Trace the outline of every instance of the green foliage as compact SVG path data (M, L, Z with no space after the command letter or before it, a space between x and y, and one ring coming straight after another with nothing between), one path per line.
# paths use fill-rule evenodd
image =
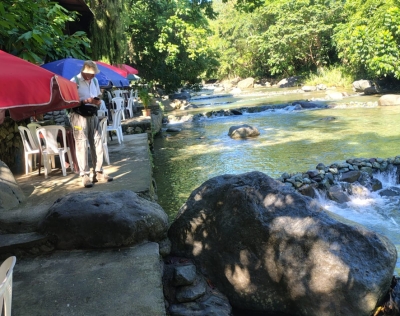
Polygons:
M258 8L262 6L265 2L265 0L239 0L235 1L235 8L239 11L248 13L253 12ZM229 0L223 0L224 3L229 2Z
M127 53L127 45L128 39L125 32L129 21L127 12L128 10L127 1L121 0L106 1L100 0L89 0L89 5L94 14L94 20L91 26L92 36L92 47L93 53L92 55L94 60L106 60L111 63L122 63L124 57Z
M215 61L214 54L207 42L210 32L206 18L207 13L210 17L209 5L202 1L174 1L162 0L152 1L130 0L128 6L128 18L127 37L129 37L129 44L128 63L133 64L137 67L142 77L162 85L167 93L171 92L187 83L192 84L200 81L199 75L206 71Z
M374 78L385 76L392 76L400 80L400 9L396 0L381 1L373 0L354 0L346 4L346 8L349 18L344 23L337 25L334 39L337 46L339 56L345 64L355 72L359 74Z
M89 40L84 32L77 32L70 36L63 33L67 23L78 18L76 13L67 11L62 7L56 3L45 0L29 1L17 0L3 0L0 4L0 49L4 50L29 61L36 63L40 63L70 56L78 58L86 58L85 52L90 50L90 44Z
M269 22L266 31L252 38L259 45L259 49L265 54L267 64L271 74L278 74L293 75L304 69L314 69L334 63L336 61L331 57L335 55L331 40L335 25L342 20L342 2L317 0L314 1L310 0L297 1L293 0L285 0L287 1L273 2L260 9L264 17Z
M260 56L257 44L249 40L254 34L259 33L263 25L260 14L254 13L241 13L236 10L234 1L224 4L220 1L214 2L214 8L218 15L218 19L209 22L214 34L210 37L209 41L212 48L219 53L219 67L213 71L212 75L219 78L226 78L254 76L263 76L265 68L263 64L263 60Z
M231 77L235 76L246 77L264 77L278 75L290 76L306 70L315 70L319 67L331 65L337 61L335 50L331 40L335 25L343 20L343 7L341 2L320 0L300 0L264 1L260 2L256 1L240 1L227 0L223 1L215 1L214 6L219 15L216 21L211 22L215 35L211 39L212 46L220 53L220 67L217 72L219 77ZM242 11L236 11L239 6Z
M138 96L142 103L144 108L147 109L151 103L152 100L154 96L152 92L151 93L153 85L150 82L149 84L139 87L138 92Z
M329 87L331 86L349 88L353 83L355 78L342 66L333 66L331 67L318 69L317 73L312 73L304 80L304 84L314 86L319 84L323 84Z

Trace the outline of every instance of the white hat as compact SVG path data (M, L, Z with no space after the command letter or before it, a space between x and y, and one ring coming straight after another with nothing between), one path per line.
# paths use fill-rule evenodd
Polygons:
M86 61L85 61L81 70L81 72L91 74L96 74L100 72L98 68L96 63L94 61L88 60Z

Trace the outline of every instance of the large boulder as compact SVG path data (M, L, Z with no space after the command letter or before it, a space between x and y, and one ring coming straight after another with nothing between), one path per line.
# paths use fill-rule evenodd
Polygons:
M8 166L2 161L0 159L0 210L3 211L12 209L20 205L26 198L21 188L20 188Z
M238 82L237 84L237 88L242 89L246 89L255 87L254 86L254 78L248 77L250 78L247 78Z
M209 180L192 192L186 203L182 206L168 233L172 246L171 254L192 258L219 290L226 295L233 306L243 309L300 315L349 315L366 316L371 314L379 300L388 292L397 257L396 248L387 238L326 211L315 201L294 191L281 183L260 172L250 172L238 175L222 175Z
M302 77L297 76L293 76L291 77L285 78L281 80L277 83L277 86L280 88L292 87L297 86L301 78Z
M387 106L400 105L400 95L392 94L388 94L381 96L378 100L378 105L381 106Z
M257 128L251 126L247 124L242 124L244 125L235 126L231 126L229 130L228 135L232 138L244 138L255 137L260 135L260 133Z
M56 248L61 249L98 248L128 246L138 244L145 241L159 242L166 238L168 226L168 216L159 205L142 198L132 191L123 190L114 192L105 192L87 191L69 194L57 200L50 208L47 215L39 224L39 232L55 238Z
M355 92L363 92L366 94L373 94L378 93L377 87L376 86L374 82L370 80L356 80L358 81L354 81L352 85Z

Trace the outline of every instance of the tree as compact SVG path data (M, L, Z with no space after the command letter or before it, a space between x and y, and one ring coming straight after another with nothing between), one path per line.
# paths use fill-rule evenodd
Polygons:
M92 40L92 55L94 60L106 60L111 63L122 63L123 60L127 53L127 46L128 40L125 32L128 26L129 21L128 16L128 10L127 1L121 0L106 1L98 0L89 0L89 6L93 12L95 17L91 26Z
M400 12L398 1L394 0L383 1L375 0L353 0L347 2L345 8L348 15L348 20L336 26L334 38L337 48L339 56L344 64L360 75L375 78L385 76L390 76L400 79Z
M292 75L304 70L310 70L329 65L335 62L335 50L332 44L331 38L335 25L343 19L341 2L334 1L314 0L304 0L300 1L290 0L276 2L273 1L264 7L260 9L263 14L264 20L270 22L266 31L259 35L252 38L258 45L260 50L265 54L271 74L279 74Z
M192 85L200 81L199 75L206 71L210 64L215 63L214 53L206 42L210 32L206 18L206 14L212 15L209 9L209 3L202 1L172 1L162 0L152 1L130 0L128 7L129 21L127 31L129 38L129 49L128 62L133 64L138 68L140 75L149 81L156 82L164 87L167 92L171 92L187 83Z
M264 61L258 52L258 45L248 39L260 33L263 28L264 24L259 13L248 13L240 12L235 9L235 1L231 1L225 4L220 1L214 1L214 9L218 14L218 18L209 22L214 33L210 38L210 44L214 50L218 52L219 56L218 60L220 65L218 69L215 71L215 75L220 78L244 77L257 75L261 76L265 75Z
M63 33L66 23L77 19L77 13L69 12L65 9L56 3L45 0L30 1L16 0L3 0L0 4L0 48L14 55L35 63L41 63L47 61L55 60L69 56L80 58L86 58L86 52L90 52L90 42L85 33L86 32L77 32L72 35L67 35Z
M261 7L265 4L265 0L236 0L235 2L235 6L238 11L250 13L250 12L254 12L256 9ZM231 1L229 0L223 0L224 3Z

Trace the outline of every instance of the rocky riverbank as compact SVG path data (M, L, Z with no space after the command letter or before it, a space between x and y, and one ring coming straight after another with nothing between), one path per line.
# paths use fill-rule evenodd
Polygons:
M277 179L286 185L297 190L304 195L314 198L318 192L337 202L341 203L349 201L349 195L356 194L361 192L366 189L370 191L377 191L382 189L382 184L378 179L374 178L374 174L381 172L395 172L398 184L399 175L397 166L400 165L400 156L385 159L381 158L351 158L344 161L336 162L326 165L320 162L314 170L309 170L292 174L284 173ZM386 191L380 193L382 196L390 194Z

